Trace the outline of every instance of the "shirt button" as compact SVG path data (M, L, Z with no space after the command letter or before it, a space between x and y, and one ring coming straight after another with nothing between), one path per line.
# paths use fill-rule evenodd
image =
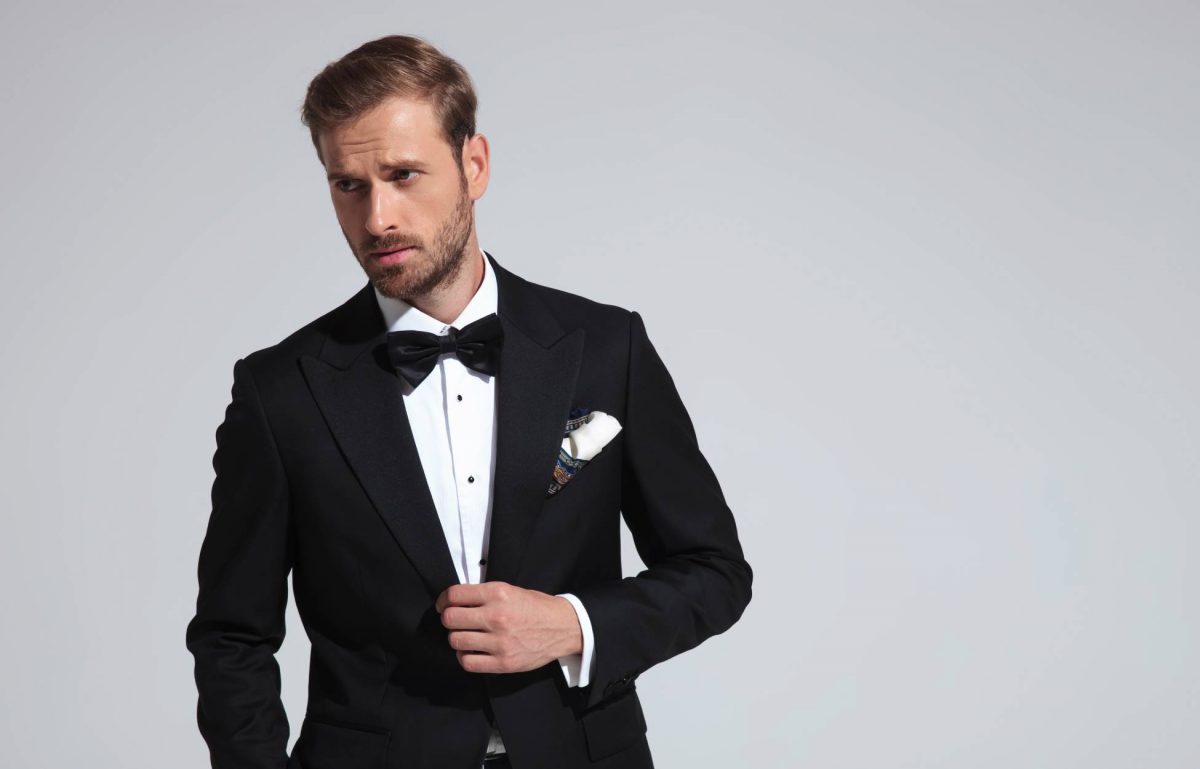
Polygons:
M474 478L473 475L468 477L468 482L472 483L474 482Z
M457 401L462 401L463 398L461 394L457 395Z
M487 559L485 558L481 558L479 562L479 565L486 565L487 561Z

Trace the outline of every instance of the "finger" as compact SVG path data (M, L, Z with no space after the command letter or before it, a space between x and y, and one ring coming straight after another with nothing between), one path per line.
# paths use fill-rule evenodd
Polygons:
M448 638L451 648L461 652L482 652L488 654L493 654L498 650L499 644L495 636L488 633L470 630L457 630L449 633Z
M486 620L485 611L482 607L448 606L441 612L441 621L444 627L454 630L468 630L487 631L491 629Z
M455 652L460 665L466 672L481 673L498 673L505 672L498 658L492 655L484 653L464 651Z
M479 606L485 603L494 595L498 585L504 583L496 582L489 582L485 583L463 583L452 585L445 590L446 605L465 606Z

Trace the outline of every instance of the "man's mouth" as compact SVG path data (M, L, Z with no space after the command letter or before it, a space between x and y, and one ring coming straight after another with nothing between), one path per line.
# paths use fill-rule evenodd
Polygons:
M388 250L384 250L371 252L372 259L384 265L398 263L404 260L407 256L415 247L408 246Z

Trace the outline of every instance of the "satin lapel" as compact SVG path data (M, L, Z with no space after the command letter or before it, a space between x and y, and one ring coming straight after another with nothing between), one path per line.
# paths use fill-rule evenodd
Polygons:
M497 279L498 311L505 334L496 382L496 453L487 580L518 583L527 544L543 506L569 414L583 349L584 329L576 328L567 333L536 292L536 287L504 269L488 254Z
M370 282L342 307L343 315L334 323L318 358L304 353L300 358L301 369L328 425L352 469L392 535L426 583L433 596L459 581L424 473L405 407L401 382L386 357L384 343L386 331Z

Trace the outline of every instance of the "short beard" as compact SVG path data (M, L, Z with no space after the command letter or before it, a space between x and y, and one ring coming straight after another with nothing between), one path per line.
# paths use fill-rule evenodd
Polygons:
M473 207L464 182L460 187L461 194L454 209L434 238L426 252L428 260L423 263L415 259L409 262L380 268L375 276L368 275L375 288L384 296L414 304L414 300L426 297L440 288L451 285L461 272L467 261L465 253L473 225ZM369 250L385 249L396 244L382 242ZM373 258L367 253L365 259Z

